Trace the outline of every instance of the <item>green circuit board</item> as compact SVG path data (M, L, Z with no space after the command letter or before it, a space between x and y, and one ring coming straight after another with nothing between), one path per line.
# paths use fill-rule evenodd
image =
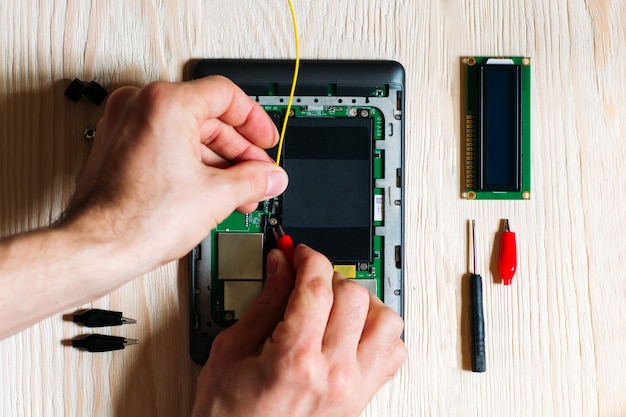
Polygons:
M531 101L531 60L527 57L480 57L464 57L465 71L465 148L466 152L465 165L465 190L463 197L471 200L496 199L529 200L531 196L531 121L530 117Z
M282 224L283 198L280 196L274 199L260 203L256 210L250 213L234 212L211 232L210 238L211 246L211 311L214 322L222 327L232 325L240 315L232 306L240 308L240 304L229 299L229 288L250 288L250 299L254 291L258 292L264 279L265 259L269 250L275 246L275 239L271 231L272 221ZM382 299L383 295L384 260L383 237L375 234L375 227L384 225L382 212L383 208L384 190L373 186L375 179L383 177L384 167L384 150L376 148L376 142L384 140L384 119L382 114L376 107L350 106L297 105L292 107L289 123L296 124L304 119L319 121L323 119L337 122L359 119L358 125L361 130L367 129L370 135L369 158L370 167L367 181L371 184L370 195L365 201L370 205L365 210L370 213L370 243L371 257L365 261L353 262L335 262L329 257L336 271L363 284L370 291ZM287 108L283 105L264 105L263 108L271 115L283 115ZM229 266L220 265L220 262L231 262L231 252L242 259L235 262L244 270L241 274ZM246 267L245 263L252 259L256 260L254 266ZM309 242L298 242L294 235L294 244ZM285 232L289 234L290 230L286 227ZM287 134L286 141L291 139Z

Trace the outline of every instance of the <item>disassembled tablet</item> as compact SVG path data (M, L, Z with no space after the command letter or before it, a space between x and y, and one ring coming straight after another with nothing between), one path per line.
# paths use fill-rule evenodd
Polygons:
M526 57L465 57L466 91L465 139L466 149L465 176L466 188L463 197L470 199L520 199L527 200L531 198L530 181L531 174L530 113L530 58Z
M280 225L297 243L304 243L325 254L332 262L336 271L364 286L399 314L403 315L403 233L404 71L400 63L389 61L302 61L291 114L288 121L281 163L290 178L289 186L283 195L271 200L260 202L256 210L247 214L235 212L222 222L191 252L191 309L190 340L191 356L198 364L206 361L214 337L222 330L235 323L248 309L263 287L266 254L277 245L272 229ZM201 60L193 66L192 79L217 74L230 78L259 103L279 127L285 116L294 62L263 60ZM276 148L267 152L275 159Z

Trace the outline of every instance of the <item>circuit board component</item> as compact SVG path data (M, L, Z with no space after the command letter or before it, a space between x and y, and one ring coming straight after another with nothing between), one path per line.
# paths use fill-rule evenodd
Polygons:
M263 276L263 233L243 233L239 232L229 233L223 232L217 234L217 245L215 249L217 253L217 281L223 285L223 308L225 312L224 317L225 321L237 320L249 309L252 303L261 292ZM246 218L244 214L244 224Z
M218 234L217 259L218 259L217 270L217 278L224 280L259 280L263 279L263 234L259 233L227 233L223 232Z
M463 197L470 199L530 199L531 156L530 135L530 57L469 57L465 60L466 90L465 138L466 157L465 162L465 181L466 187Z

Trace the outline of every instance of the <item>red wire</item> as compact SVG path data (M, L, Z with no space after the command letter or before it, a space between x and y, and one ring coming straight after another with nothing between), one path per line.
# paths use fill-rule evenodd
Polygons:
M276 239L276 243L279 250L286 256L289 263L292 268L294 268L294 260L293 262L294 254L294 245L292 240L290 236L286 234L281 226L273 227L272 230Z
M294 260L293 262L294 254L294 245L292 240L289 235L285 235L276 239L278 248L285 254L289 263L292 268L294 267Z

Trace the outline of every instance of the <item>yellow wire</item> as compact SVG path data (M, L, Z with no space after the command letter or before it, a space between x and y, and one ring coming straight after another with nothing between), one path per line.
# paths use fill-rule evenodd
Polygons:
M288 120L292 105L293 100L295 93L295 89L299 71L300 57L300 52L298 30L296 16L292 0L287 0L288 2L292 17L295 37L295 66L291 88L286 111L281 130L276 159L276 165L279 166L282 152L285 134Z

